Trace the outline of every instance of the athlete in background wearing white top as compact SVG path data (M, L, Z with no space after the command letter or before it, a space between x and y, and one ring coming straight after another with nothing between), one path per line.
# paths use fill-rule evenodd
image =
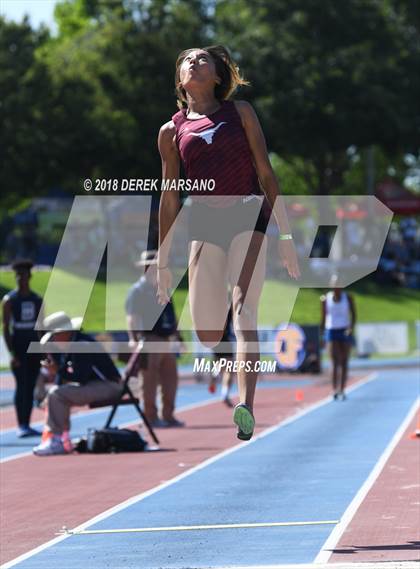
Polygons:
M325 332L325 341L329 343L329 348L332 365L332 383L334 400L340 396L343 401L346 398L345 391L348 373L348 361L352 345L354 341L353 336L353 331L356 320L356 312L354 302L352 298L349 294L344 292L339 288L334 288L325 295L321 296L321 332Z

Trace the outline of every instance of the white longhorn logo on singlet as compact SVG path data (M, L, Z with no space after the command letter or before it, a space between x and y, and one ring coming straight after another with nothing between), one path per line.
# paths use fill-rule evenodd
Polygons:
M214 128L208 129L199 133L191 132L188 133L189 135L201 137L203 139L204 139L207 144L212 144L213 137L216 131L224 124L226 124L226 122L222 121L224 122L221 122L216 126Z

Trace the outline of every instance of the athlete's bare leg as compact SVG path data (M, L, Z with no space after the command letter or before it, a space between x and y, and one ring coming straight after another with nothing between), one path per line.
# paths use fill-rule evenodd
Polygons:
M237 343L237 354L236 358L238 362L251 362L251 371L238 367L238 386L240 403L245 403L252 411L258 374L254 370L254 365L260 356L258 346L257 321L258 305L264 282L265 275L267 240L261 232L245 232L236 236L233 240L229 252L229 278L232 288L233 314L233 322Z
M351 349L351 345L350 342L341 342L340 350L341 352L341 363L340 386L339 392L344 398L344 393L346 386L348 375L348 365L349 357Z
M329 345L331 361L332 369L331 371L332 375L332 385L334 397L336 398L339 391L339 383L338 378L340 371L341 362L339 342L335 341L330 341Z
M189 279L189 298L191 314L194 327L201 342L208 347L213 347L219 343L222 336L228 312L228 303L227 254L218 246L207 242L192 241L190 252Z
M222 375L221 397L224 403L229 407L233 407L233 404L230 398L230 391L232 386L233 380L233 372L225 370Z

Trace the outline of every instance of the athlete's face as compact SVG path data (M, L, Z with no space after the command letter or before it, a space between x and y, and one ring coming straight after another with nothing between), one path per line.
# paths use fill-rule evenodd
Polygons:
M18 286L24 286L28 285L30 278L31 274L29 270L27 269L20 269L16 270L16 281Z
M204 86L207 85L213 89L215 84L221 82L216 72L216 67L213 59L209 53L203 50L196 50L187 54L180 67L180 80L184 88L199 84Z

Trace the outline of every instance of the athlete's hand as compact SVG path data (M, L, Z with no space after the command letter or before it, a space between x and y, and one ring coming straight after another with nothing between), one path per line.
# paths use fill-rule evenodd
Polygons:
M296 251L293 240L280 240L278 244L280 257L283 265L287 270L291 278L297 280L301 275L298 262Z
M165 305L169 302L170 298L170 290L172 286L172 276L171 271L167 268L159 269L158 267L157 272L157 286L158 284L157 295L158 303L161 305Z
M14 368L20 367L20 360L15 356L13 356L10 361L10 365L13 369Z

